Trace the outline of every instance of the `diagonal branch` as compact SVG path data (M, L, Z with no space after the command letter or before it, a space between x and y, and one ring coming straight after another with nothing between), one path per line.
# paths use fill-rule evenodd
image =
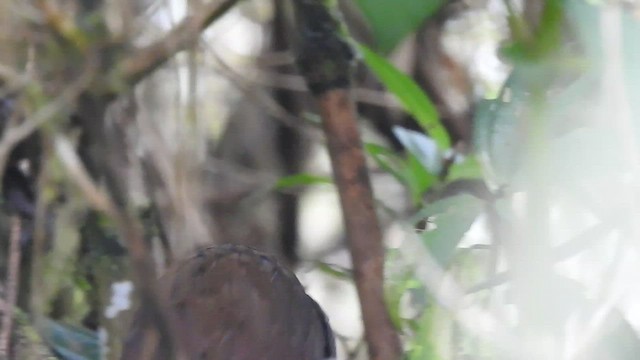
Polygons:
M54 135L54 145L56 153L62 164L65 168L72 182L76 184L86 199L94 208L107 214L111 217L115 219L116 209L111 199L93 180L82 163L82 161L76 152L70 140L65 135Z
M155 70L167 61L178 52L187 49L197 43L198 37L203 30L227 12L233 6L240 0L213 0L195 9L172 30L166 36L152 44L139 50L138 52L127 58L122 60L117 67L126 83L133 85Z

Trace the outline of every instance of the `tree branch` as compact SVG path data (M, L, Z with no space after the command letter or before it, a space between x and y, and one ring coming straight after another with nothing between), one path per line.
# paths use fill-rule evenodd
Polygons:
M167 61L178 52L188 48L196 43L201 32L238 2L240 0L214 0L194 10L163 38L148 46L139 50L138 52L127 58L122 60L116 68L121 72L120 76L130 85L134 85Z
M383 276L384 250L381 231L375 210L372 191L356 119L355 107L347 90L337 89L328 92L318 98L335 179L339 192L353 265L356 285L360 300L365 328L365 334L371 359L400 359L401 347L395 330L392 324L384 301Z
M383 278L384 252L381 229L375 210L372 190L358 127L355 106L350 92L353 62L353 52L345 38L338 16L333 13L336 9L327 7L322 0L299 0L294 3L296 8L297 31L299 38L297 53L297 62L310 90L318 101L335 179L339 192L353 265L355 281L362 311L366 339L370 358L374 360L395 360L401 358L402 350L399 338L393 325L384 300Z

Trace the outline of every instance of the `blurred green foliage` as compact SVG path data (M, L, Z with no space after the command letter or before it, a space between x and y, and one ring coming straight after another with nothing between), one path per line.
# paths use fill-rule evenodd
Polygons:
M505 186L511 191L527 190L526 185L541 179L567 194L593 180L608 181L611 175L621 179L630 169L625 154L625 141L615 129L614 119L601 119L609 114L593 111L604 107L602 90L611 82L611 64L606 59L618 56L606 52L617 49L606 43L607 34L603 34L604 14L613 4L595 5L583 0L546 0L537 28L527 23L519 12L511 11L507 17L512 37L501 48L502 59L512 66L512 71L497 98L479 101L475 110L473 151L463 157L453 157L449 136L441 125L434 105L413 80L371 49L360 47L365 62L377 77L417 121L430 139L438 146L436 151L423 141L405 144L406 154L399 154L381 145L367 144L365 148L378 167L392 175L406 187L415 207L415 216L406 221L411 228L419 219L428 219L427 230L419 234L423 245L444 270L471 268L477 276L481 267L460 259L459 243L476 219L487 211L490 201L466 194L428 201L425 194L439 191L458 179L483 179L494 190ZM433 333L453 329L435 326L439 307L435 304L425 302L418 320L402 318L404 298L417 289L424 289L410 270L388 279L387 297L394 324L409 338L407 356L411 359L444 359L439 347L452 345ZM620 10L621 27L612 32L621 38L622 85L626 92L634 134L626 134L636 141L639 137L640 91L640 22L635 12ZM385 54L415 25L409 20L397 31L381 34L383 26L377 27L377 22L393 30L395 11L405 11L410 7L394 6L374 1L358 1L379 40L378 52ZM618 354L615 358L628 358L629 351L614 349L608 344L601 354ZM553 274L539 274L540 281L553 278L566 289L566 278ZM429 156L437 156L445 166L443 170L427 166ZM631 349L640 344L635 333L624 347ZM462 334L457 340L459 347L468 344L472 336ZM513 207L510 203L503 220L514 221ZM566 321L568 312L577 310L569 307L554 312L562 312L561 321ZM549 291L549 305L563 291ZM582 291L573 291L578 298L566 303L582 303ZM403 262L394 252L390 252L388 262ZM478 353L489 354L485 345L479 345ZM517 246L530 237L512 239ZM584 250L585 246L572 249L574 254ZM415 12L415 17L426 16ZM429 2L422 10L434 4ZM599 197L600 201L611 200Z
M371 28L376 42L376 49L386 54L393 50L403 39L418 28L426 19L437 11L445 2L444 0L395 0L392 2L377 0L356 0L356 3L366 17Z

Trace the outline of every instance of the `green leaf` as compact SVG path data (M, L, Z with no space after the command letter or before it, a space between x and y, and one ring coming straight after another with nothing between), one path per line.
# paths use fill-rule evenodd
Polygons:
M436 226L436 229L426 231L422 234L423 242L437 261L444 267L448 266L454 255L460 241L477 217L483 210L483 202L475 197L467 194L464 194L443 199L428 205L420 211L421 217L433 217L433 222Z
M414 310L418 310L425 306L425 301L424 297L426 290L423 285L415 276L415 272L413 266L407 263L399 249L391 248L386 250L385 259L385 276L384 291L387 308L393 323L397 330L403 332L412 327L413 323L417 320L416 314L412 312L408 313L405 310L409 309Z
M447 132L441 123L435 106L415 82L408 76L400 71L384 58L378 55L360 43L359 48L364 57L364 61L391 93L395 95L408 113L414 117L419 124L435 141L438 145L439 149L444 150L450 148L450 139Z
M408 271L397 275L392 279L387 280L385 288L385 298L391 319L396 329L401 330L404 328L404 324L410 319L405 318L402 313L402 303L403 297L412 291L417 289L421 292L424 292L422 284L415 278L411 272Z
M324 176L319 176L306 173L300 173L302 174L297 174L280 178L274 186L276 190L280 190L289 189L294 187L315 185L322 184L332 184L332 179L328 177Z
M450 181L461 179L471 179L482 178L483 172L481 164L475 156L467 156L463 161L459 163L455 163L450 166L447 176L447 180Z
M402 170L399 164L401 159L396 153L386 147L375 144L368 143L364 145L365 150L374 160L379 167L386 172L394 176L398 181L402 183L406 183L406 180L402 172Z
M437 350L438 335L440 332L437 328L438 325L436 319L436 306L432 304L426 307L423 312L421 317L418 322L417 333L409 344L407 360L435 360L441 358Z
M433 185L438 182L438 177L427 170L422 162L417 157L410 153L405 161L406 167L403 173L406 180L406 183L409 187L414 204L419 204L422 200L422 195Z
M518 72L513 72L506 81L498 98L493 100L484 100L478 103L474 117L474 146L477 154L482 154L482 160L485 167L487 180L492 183L501 185L511 182L517 170L525 164L526 118L521 114L526 114L531 100L521 77Z
M408 35L413 32L430 16L437 11L444 2L443 0L395 0L391 1L371 0L356 0L356 3L364 15L367 19L376 40L377 49L384 53L388 53L394 49L398 43Z
M408 153L407 158L402 158L392 150L376 144L365 144L365 149L381 169L395 177L398 181L406 186L410 192L413 202L417 204L421 201L422 194L432 185L438 180L436 176L430 173L414 155Z
M525 63L539 61L543 60L553 53L560 49L565 5L563 0L546 0L541 14L540 25L534 30L528 29L521 15L510 14L510 24L511 32L516 35L513 42L502 47L501 53L512 61Z

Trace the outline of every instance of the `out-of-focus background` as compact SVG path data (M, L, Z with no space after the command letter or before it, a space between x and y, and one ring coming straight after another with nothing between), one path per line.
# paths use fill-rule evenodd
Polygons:
M0 166L2 170L2 210L0 214L1 353L12 358L117 359L137 301L127 249L105 199L112 183L120 183L119 194L110 193L113 203L124 203L141 225L158 273L204 244L234 243L248 245L276 255L282 263L294 269L307 291L326 311L337 339L338 359L368 359L337 192L316 105L296 67L293 49L297 36L290 0L203 1L189 0L81 0L31 1L0 0ZM640 359L640 151L640 5L637 1L537 0L340 0L338 4L354 42L370 50L358 54L352 92L357 108L386 247L385 289L386 303L408 359ZM163 42L155 54L180 43L168 60L152 66L134 54ZM197 22L200 8L227 3L205 29L188 27ZM108 93L97 78L110 90L103 117L83 100L83 95ZM429 123L441 124L446 131L439 139L430 130ZM13 323L3 315L13 306ZM180 28L184 37L170 37Z

